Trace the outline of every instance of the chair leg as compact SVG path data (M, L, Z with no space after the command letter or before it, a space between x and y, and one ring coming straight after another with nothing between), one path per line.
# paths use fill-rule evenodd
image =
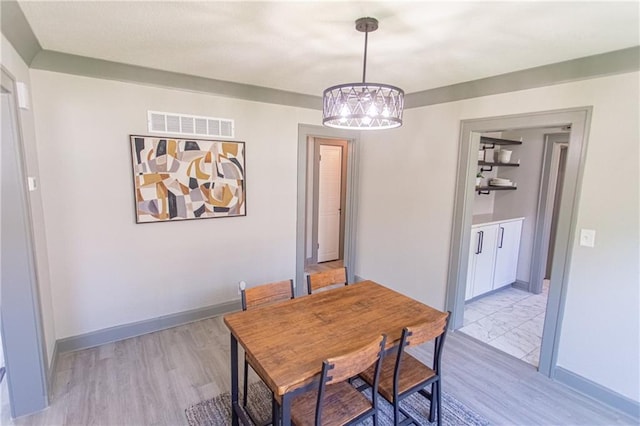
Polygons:
M399 425L400 423L400 408L399 406L400 402L399 402L397 397L395 398L394 399L394 425Z
M277 426L279 423L279 406L273 394L274 393L271 393L272 397L272 426Z
M374 413L372 417L373 417L373 426L378 426L378 418L377 413Z
M247 403L248 383L248 363L245 356L244 363L244 382L243 387L244 385L243 400L243 407L245 407L246 409Z
M437 414L437 422L438 426L441 426L442 422L441 413L442 413L441 406L441 383L439 379L435 382L437 385L437 394L436 398Z
M429 422L432 423L435 421L436 410L437 388L437 381L436 381L431 384L431 386L430 405L429 414Z

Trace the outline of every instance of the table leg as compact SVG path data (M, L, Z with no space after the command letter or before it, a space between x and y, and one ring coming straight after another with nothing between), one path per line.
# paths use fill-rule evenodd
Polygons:
M238 405L238 386L239 388L238 379L238 344L237 340L233 334L231 334L231 343L230 348L231 354L231 396L232 426L239 426L238 415L236 411Z
M285 393L282 397L282 403L280 415L282 420L282 426L291 426L291 393Z

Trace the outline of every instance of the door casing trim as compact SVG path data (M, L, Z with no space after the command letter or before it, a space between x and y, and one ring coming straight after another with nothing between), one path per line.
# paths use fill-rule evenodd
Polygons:
M498 131L550 127L572 126L559 216L551 282L546 312L539 365L539 371L550 378L555 374L562 321L566 299L566 291L572 255L572 243L575 239L580 191L584 169L588 137L593 106L466 120L461 120L456 184L455 189L453 225L445 306L452 314L450 329L458 329L463 325L464 301L468 261L468 247L470 243L477 155L481 133Z
M24 293L10 292L12 299L21 300L25 302L18 317L12 315L8 320L2 314L2 342L4 350L10 401L11 416L15 418L39 411L47 407L49 402L49 378L52 373L48 362L38 282L38 267L34 240L33 221L29 194L26 189L27 176L24 149L24 143L21 119L16 100L16 78L4 67L0 67L2 93L8 94L12 114L16 116L11 118L15 127L15 150L18 172L23 184L20 193L23 200L26 240L26 248L31 276L29 285L21 288ZM36 361L27 363L23 354L13 348L15 343L19 343L22 349L25 345L36 351ZM29 385L28 395L23 391L16 398L16 392L12 392L14 378L21 382L20 388L24 390L25 382ZM6 336L20 336L20 342L6 344ZM5 298L7 289L3 283L1 292ZM14 143L14 141L3 141L3 143Z
M543 153L543 165L540 183L540 189L536 219L536 231L534 236L533 253L531 263L531 270L529 282L526 290L535 294L541 293L543 289L543 281L546 270L547 259L550 243L553 214L554 201L556 193L557 178L559 166L559 154L557 159L554 152L557 146L568 144L569 134L545 134Z
M305 271L306 247L305 243L306 233L306 223L307 215L312 213L306 211L307 181L307 162L308 158L307 141L309 137L328 139L342 139L347 141L346 205L345 225L344 234L344 264L347 268L349 282L354 282L356 243L357 196L358 187L358 152L360 133L356 131L350 131L306 124L298 124L298 131L297 196L296 247L296 270L295 279L296 295L306 295L305 278Z

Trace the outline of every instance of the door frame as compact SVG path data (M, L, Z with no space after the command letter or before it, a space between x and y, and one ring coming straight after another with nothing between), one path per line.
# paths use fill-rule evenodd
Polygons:
M358 178L358 168L357 153L359 145L360 133L356 131L345 130L306 124L298 124L297 196L296 251L296 272L295 277L296 295L306 295L305 277L306 243L306 229L307 215L311 214L307 209L307 186L308 138L338 139L347 140L346 202L345 227L343 236L344 242L344 264L347 268L349 282L354 282L357 204Z
M311 259L313 263L318 263L318 231L319 209L319 177L320 145L338 146L342 149L340 173L341 173L340 204L341 212L339 230L339 259L344 259L344 235L346 211L346 196L347 182L346 182L348 159L348 141L345 139L331 139L316 137L313 140L314 151L313 156L313 196L312 245L312 255Z
M555 250L553 258L553 269L544 325L539 366L539 371L549 377L554 377L556 364L571 261L573 244L575 240L579 199L587 147L588 136L593 106L466 120L461 121L456 185L455 190L454 211L446 299L446 307L452 314L449 327L454 330L463 326L465 288L467 279L468 249L470 242L476 170L480 138L482 133L499 131L551 127L560 127L571 126L570 140L559 216Z
M8 96L11 120L15 133L14 141L2 141L14 144L17 171L22 188L17 188L17 194L24 209L25 237L24 245L30 277L28 285L12 286L4 282L0 283L2 295L1 321L2 331L2 342L6 367L6 378L9 393L11 416L15 418L36 412L48 407L48 366L42 320L37 273L37 264L34 246L30 201L26 183L27 181L20 116L16 100L16 79L2 66L0 84L2 94ZM9 117L3 117L4 121Z
M547 134L545 138L543 152L543 164L538 205L534 238L533 253L528 291L537 294L541 293L546 272L547 260L550 243L553 214L560 156L560 145L568 145L570 134Z

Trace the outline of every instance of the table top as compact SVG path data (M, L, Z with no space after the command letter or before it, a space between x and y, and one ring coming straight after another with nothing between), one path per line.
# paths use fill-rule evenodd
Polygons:
M276 395L282 395L309 383L320 373L323 360L358 348L368 343L381 334L387 334L387 349L399 344L402 328L424 321L444 321L447 314L371 281L365 281L336 289L321 292L287 301L226 315L224 322L243 348L252 366Z

